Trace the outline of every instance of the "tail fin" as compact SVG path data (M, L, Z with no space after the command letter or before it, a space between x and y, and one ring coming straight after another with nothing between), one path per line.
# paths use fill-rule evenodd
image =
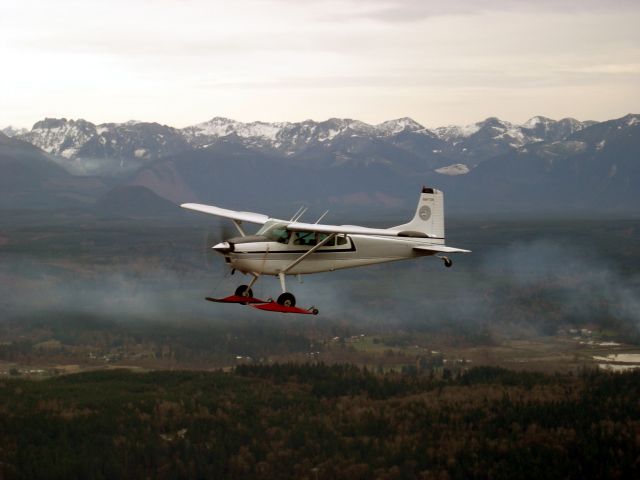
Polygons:
M404 224L391 228L394 230L399 230L409 236L427 236L434 239L434 243L444 243L445 232L444 223L443 198L443 192L433 188L423 187L418 203L415 215L409 223Z

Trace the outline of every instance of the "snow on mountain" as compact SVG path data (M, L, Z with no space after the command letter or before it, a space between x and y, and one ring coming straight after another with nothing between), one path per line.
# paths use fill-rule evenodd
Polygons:
M470 170L468 166L464 164L454 164L446 166L434 170L439 174L451 176L464 175L470 172Z
M593 122L581 122L572 118L565 118L557 121L546 117L537 116L530 119L520 126L525 136L529 138L528 144L534 141L557 141L565 139L571 135L593 124Z
M90 139L96 135L96 127L94 124L81 119L77 120L47 118L38 122L33 126L32 130L19 136L20 139L27 141L45 151L68 159L73 157Z
M443 140L456 144L476 135L480 135L488 139L501 140L505 140L514 146L519 146L527 142L519 126L513 124L494 117L491 117L483 121L468 125L462 126L454 126L440 127L435 129L435 133Z
M513 124L509 122L500 120L496 118L491 118L479 123L483 129L486 126L491 132L491 138L494 140L502 140L508 143L508 145L514 148L517 148L532 141L537 141L539 139L526 136L520 126Z
M528 143L543 141L553 141L563 139L580 130L594 124L594 122L581 122L572 118L565 118L557 121L543 116L535 116L520 125L505 121L492 117L480 122L463 126L452 125L443 127L439 127L433 130L438 137L447 142L458 143L479 133L495 140L506 140L512 147L517 148Z
M368 148L363 145L382 139L394 139L401 134L433 135L421 125L409 118L402 118L372 125L357 120L334 118L319 122L308 120L301 122L267 122L257 121L247 123L221 117L215 118L180 130L158 124L133 121L122 123L105 123L97 125L82 119L75 120L48 118L36 123L31 130L18 133L17 137L30 143L51 154L55 161L76 175L106 175L123 174L155 159L187 150L205 148L221 142L236 143L252 150L269 152L291 156L312 149L339 157L351 158L355 155L376 155L362 153L375 147L371 144ZM408 141L403 136L402 143Z
M233 135L243 138L259 138L274 141L277 135L288 123L270 123L257 121L249 123L245 123L222 117L214 117L213 119L183 129L182 131L190 141L199 137L213 137L218 138Z
M480 128L478 123L472 124L463 126L449 125L450 126L438 127L432 131L441 139L447 142L452 142L458 139L465 138L470 136L476 133Z
M9 137L13 137L15 136L24 134L28 132L28 129L24 128L9 126L8 126L1 130L0 130L2 133Z
M492 117L465 127L442 127L434 132L405 117L373 125L356 120L334 118L323 121L245 123L219 117L181 130L155 123L135 122L94 124L84 120L46 119L35 124L31 131L16 134L13 140L0 133L0 147L5 143L6 151L0 160L7 161L0 174L5 186L0 193L16 202L42 187L48 194L37 201L44 205L51 193L69 196L70 183L82 186L73 193L89 199L112 186L128 182L147 186L159 194L176 201L209 201L238 194L237 181L242 178L244 200L250 203L270 198L275 182L282 187L285 201L309 197L321 203L366 191L414 202L409 196L417 181L457 192L449 198L460 207L525 208L539 205L541 188L551 193L543 196L546 206L590 206L604 192L607 207L624 208L637 204L637 155L640 138L640 115L631 115L597 124L570 119L554 120L538 115L519 125ZM72 177L67 172L79 175L112 176L108 179ZM51 171L58 184L45 185ZM27 141L45 150L49 155L19 139ZM20 160L29 157L37 160L28 164ZM13 151L26 151L18 157Z
M379 133L385 136L394 135L404 131L410 131L415 132L426 131L425 127L416 122L412 119L407 117L396 119L383 122L375 126L375 130Z
M70 172L79 175L91 175L98 174L113 175L133 170L148 161L189 148L181 133L175 129L155 123L144 123L132 121L120 124L108 123L97 125L82 119L74 120L47 118L36 123L30 131L19 133L16 137L32 144L52 155L53 159Z
M540 116L534 116L520 126L526 129L533 129L542 124L543 125L547 125L555 121L546 117Z
M576 132L567 139L569 141L580 142L588 146L589 149L600 150L607 150L609 146L621 142L625 144L633 141L638 135L640 131L640 115L634 114L629 114L624 117L594 124L588 128L581 129Z
M372 125L357 120L333 118L320 122L309 120L301 122L257 122L245 123L221 117L216 117L208 121L184 128L182 132L189 143L195 146L206 146L217 139L235 136L245 140L250 140L248 144L279 149L288 149L297 145L317 142L324 143L341 136L356 137L360 136L383 137L392 136L405 131L419 132L426 130L423 126L408 117L387 121L377 125Z
M352 119L333 118L323 121L306 120L301 122L242 122L222 117L215 117L210 120L180 129L154 123L148 123L131 120L124 123L105 123L97 125L82 119L74 120L47 118L35 124L30 132L4 129L9 133L42 149L70 172L79 175L121 175L136 169L151 161L184 151L204 149L220 144L235 144L251 151L285 156L285 158L343 163L354 165L392 164L442 170L442 175L463 174L462 167L450 168L459 164L470 170L486 159L523 148L532 143L565 141L572 135L593 123L567 118L559 121L536 115L520 126L494 117L465 126L448 126L430 130L408 117L398 118L374 125ZM632 126L640 120L630 115L625 121Z
M470 125L441 127L434 130L435 134L443 141L447 143L451 150L447 153L451 159L463 160L464 165L476 165L487 159L519 148L533 141L539 141L539 139L526 134L522 127L494 117L490 117L482 121Z

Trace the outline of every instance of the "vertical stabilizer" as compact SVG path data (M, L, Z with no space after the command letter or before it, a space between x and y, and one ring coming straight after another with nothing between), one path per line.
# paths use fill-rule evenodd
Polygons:
M404 224L391 228L395 230L406 232L409 237L416 234L425 234L434 239L434 243L444 243L445 232L444 223L443 196L443 192L433 188L427 187L423 187L418 203L415 215L409 223Z

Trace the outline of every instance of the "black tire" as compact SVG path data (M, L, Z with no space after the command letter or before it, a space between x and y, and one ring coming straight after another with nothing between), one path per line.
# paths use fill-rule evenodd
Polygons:
M283 306L290 307L295 307L296 303L295 297L291 293L285 292L278 297L277 302L279 304Z
M445 267L450 268L452 266L453 262L448 257L444 257L443 259Z
M246 285L241 285L235 290L235 294L236 296L245 297L253 297L253 293L251 289Z
M313 315L318 315L319 311L317 308L313 308L312 307L311 312Z

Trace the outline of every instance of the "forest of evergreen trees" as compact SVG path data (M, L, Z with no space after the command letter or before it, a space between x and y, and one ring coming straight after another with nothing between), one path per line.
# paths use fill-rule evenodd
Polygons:
M267 366L243 365L229 373L184 371L140 373L117 370L70 375L39 381L12 379L0 380L0 478L155 478L370 479L397 479L640 478L640 372L615 374L588 370L576 375L515 372L491 367L477 367L456 378L439 379L399 373L379 374L349 365L278 364Z

